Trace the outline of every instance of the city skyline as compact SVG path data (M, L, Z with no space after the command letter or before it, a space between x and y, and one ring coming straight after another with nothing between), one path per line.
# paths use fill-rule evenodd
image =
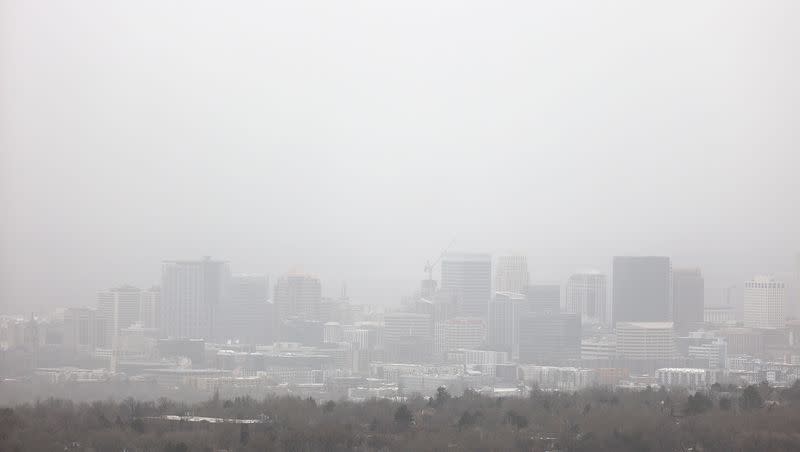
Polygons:
M798 0L669 2L476 0L186 2L74 0L0 0L0 451L445 451L800 451L800 33Z
M795 298L795 293L800 294L800 286L795 268L780 268L784 271L750 273L743 279L724 287L706 284L700 298L706 298L706 306L725 305L732 302L736 304L732 307L742 310L744 305L744 290L747 283L751 278L760 276L778 279L785 284L785 315L795 316L795 309L800 307L800 298ZM533 286L546 290L550 287L559 287L559 306L567 312L581 312L570 307L570 285L575 278L585 279L594 276L606 278L608 283L601 284L605 287L605 300L601 300L604 311L599 315L610 322L613 302L613 285L611 280L614 260L619 257L644 258L649 256L630 255L632 256L612 256L608 259L610 264L607 272L585 266L571 266L579 270L567 274L562 280L554 279L542 280L530 279L529 287ZM353 287L348 280L331 281L316 273L304 273L304 266L294 265L290 268L277 274L259 273L235 271L238 267L230 267L232 261L225 259L228 269L229 277L263 277L269 288L266 299L273 300L275 295L275 289L281 281L289 278L301 276L314 278L320 282L320 297L324 299L335 299L341 296L345 287L349 290ZM9 309L3 312L20 314L43 313L56 308L73 307L85 307L93 304L97 294L129 287L141 291L146 294L161 287L162 274L154 281L135 284L121 276L104 287L95 288L87 300L64 303L52 306L40 305L28 310ZM411 297L419 296L420 290L420 283L427 278L427 273L418 280L407 282L385 299L357 298L357 301L376 306L392 307ZM461 255L484 256L491 261L491 269L489 285L492 294L504 292L497 284L499 275L496 263L509 256L504 253L496 255L482 253L450 252L451 256ZM704 278L705 270L698 266L684 266L670 269L670 275L687 273L702 272L701 282ZM204 259L209 260L211 256L204 256L198 259L166 260L159 261L161 266L167 263L184 262L200 262ZM438 269L433 275L439 291L441 288L442 272ZM669 311L674 311L678 308L673 305ZM524 260L526 256L516 255ZM267 283L273 281L272 287ZM671 295L673 287L669 287ZM158 322L154 318L151 323Z

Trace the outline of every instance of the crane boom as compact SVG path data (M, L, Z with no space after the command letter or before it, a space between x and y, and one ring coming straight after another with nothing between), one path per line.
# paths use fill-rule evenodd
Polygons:
M456 240L452 239L445 249L444 248L440 254L433 263L427 261L425 266L424 271L428 273L428 279L433 281L433 270L440 262L445 254L449 251Z

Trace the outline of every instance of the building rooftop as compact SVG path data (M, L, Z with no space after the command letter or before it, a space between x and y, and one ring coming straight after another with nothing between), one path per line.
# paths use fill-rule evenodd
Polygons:
M442 261L460 261L487 262L491 263L491 255L483 253L452 252L448 252L443 256Z
M617 322L616 328L620 328L620 326L629 326L634 328L647 329L670 329L674 327L674 322Z

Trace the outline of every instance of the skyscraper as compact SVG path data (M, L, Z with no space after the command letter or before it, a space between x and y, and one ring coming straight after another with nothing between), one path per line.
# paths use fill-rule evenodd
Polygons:
M565 312L580 314L582 324L605 324L607 321L606 309L607 301L607 280L606 275L596 272L585 272L573 274L567 281L565 292Z
M214 336L216 315L220 305L225 299L230 275L229 264L225 261L215 261L207 257L201 260L167 261L162 262L161 309L161 320L162 336L178 338L211 340Z
M292 273L278 280L275 287L275 307L278 319L283 320L294 317L307 320L318 320L320 316L320 312L322 299L321 292L321 283L319 279L311 275L298 273Z
M225 341L229 340L252 344L261 344L269 342L272 338L272 327L269 313L271 305L267 302L269 295L267 278L263 275L244 275L240 274L231 276L227 298L219 310L219 325L217 336L220 340Z
M704 299L705 289L704 280L700 269L693 268L691 269L677 269L673 270L673 317L675 330L681 333L685 333L701 326L704 321Z
M498 256L495 272L495 282L494 291L499 292L506 292L524 294L527 290L529 282L529 275L526 256L518 255Z
M74 352L89 353L93 352L95 347L96 334L96 310L89 308L69 308L65 311L64 320L64 344L67 349Z
M505 292L498 292L490 302L489 307L488 332L487 345L494 350L509 352L513 356L518 355L519 327L519 320L524 308L526 304L526 300L524 295Z
M97 313L100 329L97 339L98 345L103 348L113 348L115 338L119 336L120 331L139 321L141 305L141 290L132 286L123 286L105 291L97 292Z
M800 252L795 255L795 298L793 306L795 315L800 314Z
M487 254L459 253L448 253L442 259L442 289L454 293L458 300L459 315L486 318L489 301L491 297L491 256Z
M157 286L141 292L141 298L139 320L144 328L159 328L160 294L160 287Z
M744 323L745 327L770 329L783 328L785 324L785 284L768 276L756 276L753 280L744 282Z
M561 311L560 301L561 299L561 289L560 285L554 284L535 284L529 286L527 292L527 310L533 312L544 312L557 313Z
M669 257L622 257L618 256L613 258L613 304L612 311L613 323L622 322L672 322L671 265Z

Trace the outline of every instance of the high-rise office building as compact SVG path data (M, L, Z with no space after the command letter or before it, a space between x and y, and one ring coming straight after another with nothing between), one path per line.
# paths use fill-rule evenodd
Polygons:
M800 314L800 252L795 255L795 290L794 311L795 315Z
M535 284L529 286L527 290L527 310L531 312L550 313L557 313L561 311L560 301L561 299L561 289L560 285L554 284Z
M449 253L444 255L441 266L442 272L442 289L455 294L458 300L459 315L464 316L487 318L488 304L491 297L491 287L492 269L491 256L487 254L457 253Z
M785 294L785 284L768 276L756 276L753 280L744 282L744 327L772 329L785 327L785 307L786 303Z
M526 299L524 295L507 292L497 292L489 304L489 311L487 339L487 345L494 350L507 352L516 357L518 353L519 327L519 320L526 304Z
M580 319L578 314L554 312L529 312L521 315L519 330L519 362L530 364L565 364L580 358L581 346L581 328Z
M65 311L64 318L64 344L67 349L74 352L87 353L91 353L94 351L96 342L96 310L91 308L69 308Z
M693 268L689 269L673 269L673 318L675 330L681 333L685 333L699 328L704 323L704 301L705 289L704 280L700 269Z
M278 319L283 320L290 318L297 318L309 320L319 320L322 300L321 287L321 282L317 277L307 274L293 273L279 279L276 284L274 300L276 312Z
M604 274L597 272L584 272L571 275L567 282L565 290L565 311L571 313L576 313L580 315L582 324L594 325L603 324L607 322L606 308L607 304L607 279Z
M498 257L495 270L495 281L494 292L506 292L524 294L527 290L529 282L529 275L526 256L518 255L507 255Z
M139 321L144 328L153 329L159 329L160 291L160 287L153 287L148 290L142 290L141 295Z
M167 261L162 262L161 309L161 324L162 336L175 338L211 340L214 336L217 311L225 299L230 275L229 264L225 261L216 261L207 257L201 260Z
M132 286L123 286L105 291L97 292L97 313L100 329L97 341L100 348L113 348L115 340L123 329L127 328L135 323L139 322L142 296L142 290Z
M272 325L270 315L271 304L267 301L269 297L267 277L263 275L246 275L240 274L231 276L227 296L225 302L221 304L218 315L218 325L217 338L223 341L238 341L239 343L262 344L271 342Z
M672 300L671 265L669 257L655 257L651 256L643 257L618 256L613 258L613 300L612 313L613 323L622 322L672 322Z

